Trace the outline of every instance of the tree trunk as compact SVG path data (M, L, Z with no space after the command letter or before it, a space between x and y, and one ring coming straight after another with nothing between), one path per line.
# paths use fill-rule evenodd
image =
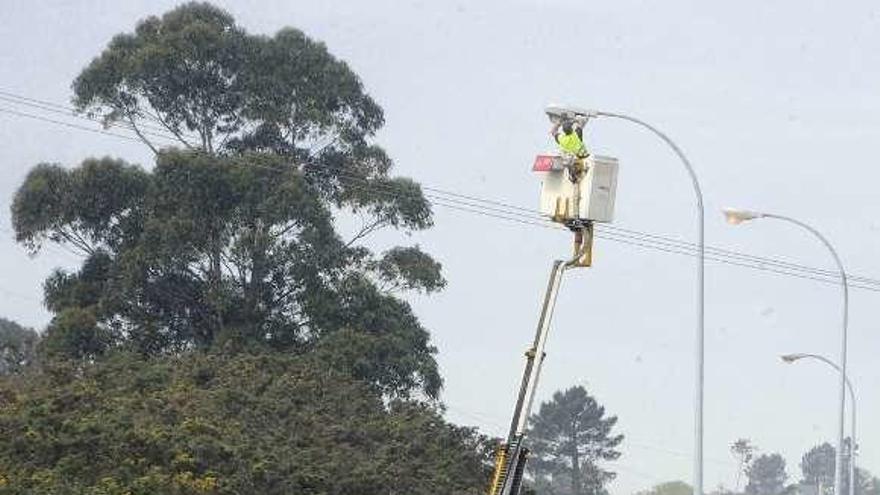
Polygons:
M246 324L250 333L249 338L254 339L261 339L259 332L262 326L265 314L261 305L264 289L264 280L267 270L266 256L265 229L262 221L258 219L250 226L253 238L251 256L251 279L245 288L247 309L245 313L248 317Z
M203 345L207 346L211 345L223 326L223 317L220 299L222 279L222 267L221 254L222 248L220 244L220 234L215 230L212 239L211 251L209 255L210 259L209 292L212 316L213 320L209 328L206 329L203 336Z
M572 424L572 452L571 456L572 462L572 474L571 472L572 489L573 495L583 495L582 488L581 472L579 450L578 452L577 421L573 419Z

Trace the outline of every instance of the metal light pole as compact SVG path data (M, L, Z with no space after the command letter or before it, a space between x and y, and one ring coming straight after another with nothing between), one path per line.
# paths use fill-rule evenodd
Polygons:
M643 121L627 115L596 110L587 110L575 109L576 113L581 114L589 118L604 117L627 121L638 125L648 130L658 137L668 145L680 159L690 178L695 192L698 217L698 248L699 254L697 264L697 316L695 362L696 369L695 388L695 434L693 491L695 495L703 495L703 443L704 389L704 320L704 298L705 290L704 277L705 261L704 210L703 197L700 185L693 167L681 149L666 135L658 129Z
M773 214L731 208L723 210L728 222L735 225L751 220L762 218L770 218L788 222L803 228L815 236L827 247L839 269L843 297L842 312L842 327L840 357L840 368L839 413L838 436L834 488L834 495L842 495L843 459L845 410L847 355L848 300L848 288L846 271L836 251L830 242L816 229L805 223L790 217Z
M856 475L856 470L855 457L858 444L856 433L856 398L852 384L847 376L846 383L850 395L851 413L851 433L850 456L850 472L849 495L855 495ZM841 369L838 365L829 359L821 355L802 353L790 354L781 356L782 360L787 363L793 363L801 359L815 359L823 362L839 372Z

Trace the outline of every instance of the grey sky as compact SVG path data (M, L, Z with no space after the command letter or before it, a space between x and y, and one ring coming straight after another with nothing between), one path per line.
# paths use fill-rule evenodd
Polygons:
M832 239L852 273L880 277L880 202L877 161L880 126L880 5L872 1L660 2L622 0L600 2L501 0L479 2L239 1L217 1L251 31L269 33L290 24L327 43L333 53L349 62L385 110L388 123L378 139L396 161L397 171L435 187L531 206L537 204L538 181L528 171L534 154L549 148L543 105L554 101L632 113L658 125L676 139L693 160L707 196L707 243L829 268L832 262L818 242L790 226L768 221L732 229L716 213L722 206L739 205L792 215L814 224ZM694 260L599 240L593 269L568 273L561 292L539 399L559 388L584 383L619 421L627 437L612 493L623 495L668 479L691 479ZM837 359L839 290L833 286L713 263L707 268L706 489L733 484L735 466L727 448L736 437L750 437L764 452L781 451L795 479L801 454L814 443L835 438L835 375L816 363L779 364L779 353L815 352ZM450 418L500 435L506 427L522 365L522 353L531 337L551 259L569 254L568 235L438 208L435 229L411 237L444 263L450 287L438 296L412 299L440 350ZM66 103L72 78L118 32L131 30L137 19L174 7L173 1L4 1L0 26L0 89ZM694 235L693 193L679 162L657 139L624 122L598 121L588 127L588 141L595 151L621 159L616 225L692 239ZM0 114L0 159L6 172L0 182L0 202L7 206L29 167L43 160L73 166L86 156L110 154L151 166L148 149L116 139ZM880 475L880 418L879 293L855 290L851 303L851 377L860 395L861 465ZM11 239L8 212L0 220L0 315L42 328L49 316L40 304L41 282L53 267L77 262L75 257L55 248L30 259ZM383 236L375 242L400 242L400 236Z

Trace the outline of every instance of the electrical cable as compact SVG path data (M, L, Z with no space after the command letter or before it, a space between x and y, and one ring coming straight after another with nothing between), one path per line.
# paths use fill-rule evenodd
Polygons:
M142 143L141 139L111 132L105 130L97 129L61 121L14 110L4 107L0 107L0 112L41 121L80 130L101 134L135 142Z
M444 190L428 186L420 186L426 192L422 193L432 204L440 207L531 226L563 230L562 226L551 222L535 210L503 202ZM839 284L835 272L773 258L767 258L722 248L706 247L707 260L825 283ZM623 244L686 256L696 256L697 245L689 242L661 235L608 225L599 225L595 237ZM405 198L402 192L387 184L378 184L365 178L353 176L337 169L334 177L351 185L356 182L364 183L375 192L390 197ZM59 121L0 107L0 111L23 117L33 118L55 124L67 126L75 129L96 132L133 141L141 141L141 139ZM850 275L851 287L880 292L880 280L862 276ZM0 96L6 95L47 105L55 105L44 101L0 91ZM177 139L170 135L160 135L164 138Z
M75 108L46 100L39 99L0 89L0 99L7 102L30 107L40 109L74 118L96 122L103 124L103 120L86 114ZM169 128L156 125L142 123L137 126L150 131L149 133L142 131L146 134L173 140L180 142L178 138L169 132ZM112 126L122 127L131 130L135 130L131 123L123 121L118 121L110 124ZM140 117L162 124L162 122L154 117L146 115L139 114ZM197 136L187 135L183 136L198 140Z

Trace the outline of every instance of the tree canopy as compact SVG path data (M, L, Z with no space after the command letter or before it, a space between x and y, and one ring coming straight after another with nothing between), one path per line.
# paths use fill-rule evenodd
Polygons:
M788 476L785 469L785 461L781 455L777 453L761 455L753 459L746 471L748 482L745 488L745 493L749 495L781 495L785 490Z
M824 442L813 447L804 454L800 464L802 472L802 484L814 487L821 487L826 492L833 490L835 477L835 467L837 463L836 448L828 442ZM868 471L856 468L856 487L857 493L867 493L880 488L875 477ZM843 465L843 474L841 487L844 492L848 492L851 477L850 468L850 457L845 455ZM845 438L845 452L849 451L850 438Z
M415 181L389 175L391 161L371 138L384 122L381 109L366 93L359 78L324 46L290 27L271 37L246 33L229 14L209 4L192 2L138 23L133 33L118 34L74 81L75 105L82 111L132 127L156 153L156 165L149 170L116 158L87 159L73 169L56 164L37 164L19 188L11 208L17 240L36 253L45 242L62 243L85 257L79 271L58 271L45 282L45 301L54 316L42 347L48 355L90 361L118 346L147 355L175 354L192 349L266 348L300 353L317 351L393 397L422 393L435 398L442 386L429 336L398 292L409 290L432 292L444 287L441 266L417 246L394 246L378 253L362 244L367 235L385 227L414 231L432 226L430 206ZM362 226L345 235L336 227L341 216L359 218Z
M145 117L165 127L182 145L211 152L246 148L275 151L301 157L304 147L318 142L331 132L339 139L328 147L335 151L366 145L363 138L371 135L384 124L382 109L364 92L362 83L346 64L331 55L324 44L313 40L294 28L286 27L273 36L251 35L238 25L230 14L208 3L189 2L159 17L149 17L138 23L134 32L116 35L108 46L74 81L75 103L79 108L100 115L109 122L122 121L135 126Z
M224 355L197 353L181 357L150 358L124 353L116 353L85 369L70 363L51 362L41 374L0 378L0 494L55 495L215 495L252 493L261 495L314 494L443 494L476 495L488 484L490 449L486 440L471 429L447 424L433 407L419 402L393 401L388 404L369 387L311 357L293 357L275 353Z
M623 435L611 433L617 421L617 416L606 416L605 409L581 385L555 392L550 401L542 403L537 414L530 417L531 429L529 436L533 457L528 463L538 492L544 487L552 486L564 493L573 495L598 494L605 492L605 485L613 479L616 474L601 468L600 462L618 459L620 453L617 448L623 440Z
M813 447L803 455L800 465L802 473L802 482L812 486L821 486L827 489L834 486L836 458L836 449L830 444L826 442Z
M24 327L13 321L0 317L0 375L5 375L19 373L35 362L36 358L36 351L39 340L39 334L32 329Z

